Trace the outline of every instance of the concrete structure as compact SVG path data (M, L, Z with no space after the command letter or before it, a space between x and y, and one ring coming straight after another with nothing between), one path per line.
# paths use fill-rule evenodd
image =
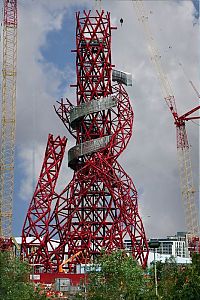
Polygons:
M175 257L189 258L190 257L188 249L187 237L187 233L185 232L177 232L177 234L173 236L167 236L167 238L158 238L158 239L160 243L160 247L155 251L159 254L167 255L171 255ZM153 249L151 249L149 250L153 252Z
M177 232L177 234L173 236L168 236L165 238L159 238L155 239L159 241L161 246L157 249L155 249L155 257L156 261L161 261L164 263L166 259L168 259L172 256L174 257L177 263L191 263L191 260L188 249L187 237L187 233L185 232ZM129 252L130 252L131 248L131 242L128 238L124 240L125 249ZM154 250L150 249L148 260L148 266L154 259ZM154 240L154 239L151 239L151 241Z
M172 256L168 254L163 254L155 253L155 258L156 262L161 261L162 263L166 263L164 262ZM191 258L189 257L184 257L176 256L175 259L176 263L181 264L186 264L191 263ZM153 263L154 259L154 252L150 251L149 253L148 260L147 264L148 266Z

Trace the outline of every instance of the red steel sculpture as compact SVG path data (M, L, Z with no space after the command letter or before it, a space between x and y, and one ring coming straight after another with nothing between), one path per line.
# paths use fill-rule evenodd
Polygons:
M76 87L77 102L74 106L68 99L60 101L56 112L76 141L76 145L68 151L68 165L75 171L72 180L58 197L49 225L49 242L59 239L59 246L54 248L49 254L52 268L45 271L56 271L65 257L70 258L64 268L69 272L78 272L79 265L91 262L103 249L108 252L118 249L125 249L124 240L131 240L131 254L145 267L148 256L148 246L143 225L138 210L137 191L131 179L116 160L126 147L132 135L133 115L129 97L123 85L131 85L131 75L120 71L114 70L111 61L111 30L116 28L110 26L110 13L98 12L93 17L90 12L84 11L82 17L79 11L76 15L77 24L76 31L76 51L76 64L77 84L72 86Z
M66 137L60 138L60 136L54 138L52 134L49 134L44 160L37 185L31 202L28 211L24 224L22 232L22 247L21 252L22 256L28 260L30 264L43 266L46 269L51 269L51 262L49 259L49 255L48 253L53 246L49 241L49 221L50 221L53 199L55 196L55 188L59 172L63 158L66 145Z
M131 179L116 160L126 147L132 135L133 118L134 116L129 97L123 85L132 85L131 75L114 69L111 63L111 30L116 28L110 26L110 13L96 12L96 16L91 16L91 12L84 11L83 16L77 13L76 44L76 69L77 78L76 91L77 98L75 106L68 100L61 99L58 106L55 110L69 132L76 140L76 145L68 151L68 166L74 170L73 178L60 195L56 194L54 190L65 147L66 140L58 138L54 141L49 141L40 178L25 221L22 237L22 254L29 259L29 263L42 264L44 272L57 272L61 269L65 269L69 272L78 273L79 266L90 262L105 249L108 253L116 249L125 249L125 240L131 240L131 254L140 262L142 266L146 266L148 255L148 246L143 225L138 210L137 191ZM54 151L59 148L59 152Z

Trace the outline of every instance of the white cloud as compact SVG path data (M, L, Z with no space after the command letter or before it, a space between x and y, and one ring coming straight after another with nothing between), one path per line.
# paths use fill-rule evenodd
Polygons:
M127 173L131 176L136 187L140 192L139 203L141 214L144 218L145 226L148 236L152 236L172 234L185 229L183 208L181 203L177 161L175 129L172 117L164 101L154 68L151 64L143 31L137 20L131 1L105 1L100 4L104 9L110 11L113 23L118 26L118 30L112 32L112 60L116 68L132 73L134 78L133 87L128 89L135 115L133 131L133 136L127 148L121 156L120 161ZM20 166L24 171L24 175L20 190L21 197L30 200L32 189L31 153L35 144L36 149L37 173L41 166L48 133L64 135L66 131L51 106L60 98L59 84L69 76L66 71L70 71L70 76L75 76L74 71L68 68L61 72L52 62L46 62L41 55L40 49L46 45L47 33L58 30L63 26L62 21L66 10L71 10L71 3L79 5L80 1L52 0L44 0L21 2L19 12L18 59L17 112L17 145L21 150L17 153L20 160ZM196 85L198 81L198 26L193 26L192 5L188 0L180 3L173 1L144 1L148 11L151 10L150 23L168 74L173 82L173 86L177 101L178 110L181 114L198 104L197 98L186 80L177 60L182 63L187 74ZM192 148L192 157L194 169L194 175L196 186L198 181L198 127L192 124L187 124ZM68 181L71 175L64 164L59 189ZM74 92L67 87L64 92L69 99L73 99ZM119 22L121 16L125 20L122 27ZM70 140L69 149L74 143ZM84 1L83 5L92 2ZM72 37L62 37L68 40ZM172 45L172 50L168 48Z
M143 29L136 19L131 2L116 1L114 5L108 2L108 8L118 21L118 31L113 32L113 61L117 68L127 71L131 71L134 75L134 81L133 88L129 90L135 114L134 130L132 139L127 149L120 158L127 173L131 175L138 189L145 190L139 199L140 210L145 219L148 214L152 217L148 218L147 235L152 236L172 234L179 230L185 230L184 213L181 201L176 146L175 128L172 117L163 99L159 82L156 77L156 73L149 59L148 44L144 37ZM198 70L197 66L198 60L198 28L193 26L192 5L188 0L181 3L171 1L145 1L148 14L151 10L149 22L155 39L160 51L162 60L169 77L173 83L173 88L176 98L178 112L181 114L199 104L197 98L186 80L178 62L182 62L189 78L198 83ZM192 155L195 182L198 189L198 127L188 123L188 134L194 149ZM121 17L125 20L121 28L119 21ZM169 45L173 46L173 51L169 50Z

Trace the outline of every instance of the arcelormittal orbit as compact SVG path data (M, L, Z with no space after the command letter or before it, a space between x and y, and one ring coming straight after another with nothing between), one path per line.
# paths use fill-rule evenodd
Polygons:
M126 147L132 135L133 115L129 97L122 84L130 85L130 75L114 70L111 61L111 32L113 28L110 23L110 13L98 12L93 17L90 12L84 11L83 16L76 14L77 25L76 30L76 50L72 51L76 53L76 72L77 76L76 91L76 106L72 105L69 100L61 101L56 111L59 116L71 134L76 140L76 145L68 151L68 166L74 170L73 178L58 198L52 218L52 239L57 229L61 245L57 249L57 255L61 258L64 252L69 258L82 250L82 255L78 255L66 266L71 272L77 264L89 262L104 249L108 251L124 248L124 240L130 240L132 254L142 265L146 265L148 254L148 247L143 225L138 212L137 191L131 179L116 160Z
M131 85L131 75L114 69L111 60L111 31L116 28L110 26L110 13L96 11L95 16L88 12L84 11L82 17L79 11L76 15L77 24L76 31L76 50L72 51L76 53L76 67L77 83L73 85L76 89L76 102L74 106L68 99L59 101L59 106L55 109L57 114L76 141L76 145L68 151L68 166L74 170L73 178L60 195L54 197L56 201L48 226L48 241L46 245L46 249L42 248L42 253L47 253L45 267L46 271L57 271L64 258L70 258L64 267L71 272L78 272L78 265L92 262L95 257L104 249L108 252L118 249L125 249L124 241L128 239L131 243L131 253L144 267L147 263L148 251L148 246L143 225L138 210L137 191L131 179L125 172L117 160L119 156L125 149L132 135L133 118L134 116L129 97L123 85ZM56 246L51 246L56 241Z

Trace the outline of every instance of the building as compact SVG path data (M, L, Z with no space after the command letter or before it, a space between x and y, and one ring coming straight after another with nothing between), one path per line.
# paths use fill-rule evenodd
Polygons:
M174 257L177 263L183 264L187 263L191 263L191 258L188 250L187 233L185 232L177 232L177 234L173 236L168 236L165 238L151 239L149 240L154 241L155 240L160 242L160 244L159 248L155 249L155 259L156 261L160 261L164 263L166 259L168 259L172 256ZM125 248L127 252L131 252L132 244L131 246L131 241L125 238L124 242ZM154 260L154 249L148 249L150 250L148 260L148 265L150 265Z
M186 232L176 232L178 233L174 236L167 236L167 238L161 238L157 239L160 243L160 247L155 250L157 254L164 254L176 257L188 258L190 257L188 249L187 234ZM153 252L153 249L151 249L149 250Z

